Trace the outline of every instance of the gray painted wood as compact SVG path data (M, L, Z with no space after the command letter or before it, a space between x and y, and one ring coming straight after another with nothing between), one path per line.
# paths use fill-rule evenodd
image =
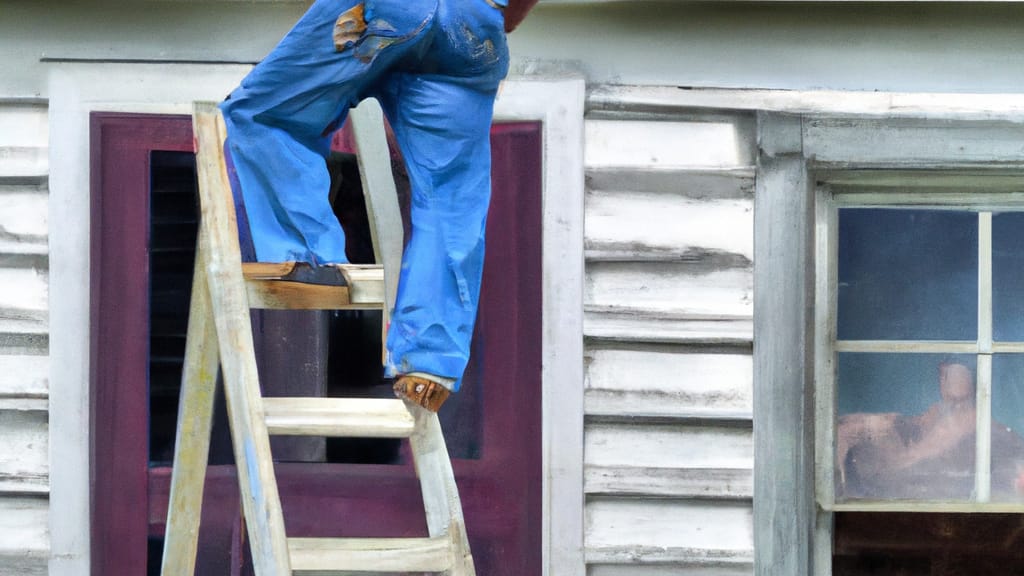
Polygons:
M811 535L813 523L813 419L811 347L813 343L812 189L802 149L800 117L766 113L759 115L758 179L755 197L754 408L755 471L754 496L754 541L757 551L755 573L760 576L811 575Z

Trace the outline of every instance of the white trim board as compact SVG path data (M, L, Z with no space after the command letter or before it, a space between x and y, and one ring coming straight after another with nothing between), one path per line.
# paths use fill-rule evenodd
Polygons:
M54 63L49 72L50 116L50 282L63 288L51 294L50 506L62 513L51 516L50 576L88 575L90 566L89 521L89 342L90 151L89 114L95 111L177 114L190 114L193 100L221 100L240 80L250 67L239 65ZM584 576L583 556L583 347L582 324L583 278L583 130L584 80L514 78L505 82L494 109L496 121L540 121L543 125L543 368L543 547L545 576Z
M740 89L661 86L604 85L589 90L587 102L589 109L622 109L670 111L710 109L776 112L790 114L845 116L870 116L892 118L919 118L979 120L1008 120L1020 122L1024 113L1024 98L1019 94L862 92L856 91L820 90Z

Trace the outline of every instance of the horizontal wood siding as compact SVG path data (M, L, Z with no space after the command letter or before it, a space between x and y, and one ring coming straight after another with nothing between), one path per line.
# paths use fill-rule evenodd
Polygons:
M46 106L0 101L0 576L32 576L46 574L49 549L47 520L48 510L48 263L47 222L48 124Z
M587 496L585 542L588 576L664 576L683 573L704 576L735 576L752 574L752 347L754 138L752 118L746 114L652 112L604 101L591 104L587 115L585 237L585 492Z

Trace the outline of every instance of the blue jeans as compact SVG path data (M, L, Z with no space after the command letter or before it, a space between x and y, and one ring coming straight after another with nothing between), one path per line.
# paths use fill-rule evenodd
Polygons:
M387 341L389 373L423 372L460 380L466 366L479 298L483 262L485 224L490 195L490 128L497 87L509 69L502 11L485 0L367 0L364 5L366 28L356 39L336 48L333 37L336 20L359 3L355 0L318 0L263 62L259 64L221 106L228 129L228 149L238 177L258 261L303 261L317 264L346 263L344 234L328 203L329 177L325 163L333 132L342 125L349 109L367 96L380 100L405 159L412 189L412 236L404 253L397 298Z

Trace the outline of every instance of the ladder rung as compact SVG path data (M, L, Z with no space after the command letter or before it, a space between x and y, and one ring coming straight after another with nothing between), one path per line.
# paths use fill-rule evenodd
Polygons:
M243 263L243 274L245 278L250 308L323 310L340 309L379 309L384 305L383 267L375 265L343 265L339 267L349 286L332 286L294 282L287 279L295 266L293 262L279 263Z
M447 536L432 538L289 538L288 545L293 574L318 575L345 574L351 572L443 572L453 567L451 541Z
M264 397L263 401L267 428L272 435L308 435L312 436L402 438L411 436L415 427L415 421L402 400L393 399L339 398L274 398Z

